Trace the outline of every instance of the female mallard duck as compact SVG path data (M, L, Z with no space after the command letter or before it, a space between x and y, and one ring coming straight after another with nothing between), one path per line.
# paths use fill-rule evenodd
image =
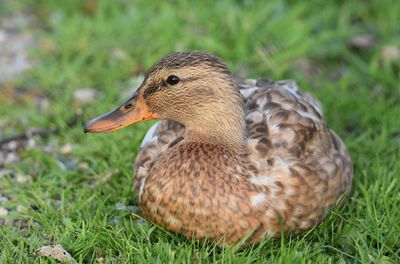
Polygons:
M142 84L132 97L115 110L92 120L85 127L85 132L107 132L116 130L131 124L151 119L163 119L149 130L143 141L136 163L135 188L140 208L147 219L168 229L198 239L224 239L228 243L234 243L246 237L250 243L260 241L265 235L277 237L282 231L298 233L313 227L325 217L335 203L350 192L352 181L352 166L350 157L343 142L327 125L323 118L320 104L307 93L302 93L292 81L240 80L234 79L226 65L218 57L202 52L177 52L165 57L148 71Z

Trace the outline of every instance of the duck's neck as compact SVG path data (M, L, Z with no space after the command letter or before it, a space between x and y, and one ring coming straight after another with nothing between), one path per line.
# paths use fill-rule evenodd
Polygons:
M212 131L205 129L199 128L187 130L185 137L185 141L189 142L193 142L204 143L214 145L221 145L231 150L239 151L243 148L244 144L244 139L242 134L234 133L231 131Z
M241 96L238 96L235 100L223 99L217 104L212 107L203 110L201 117L193 121L186 124L186 130L185 141L190 142L197 142L223 146L232 150L241 151L245 144L245 116L243 102Z

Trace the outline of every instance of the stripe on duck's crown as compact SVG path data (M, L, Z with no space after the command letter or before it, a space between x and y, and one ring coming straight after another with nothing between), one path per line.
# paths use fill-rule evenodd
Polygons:
M202 66L202 65L211 67L215 70L221 73L230 75L230 71L224 62L219 58L211 54L205 52L197 51L190 52L175 52L168 55L162 59L148 70L147 76L159 70L164 69L178 69L182 68L191 67Z

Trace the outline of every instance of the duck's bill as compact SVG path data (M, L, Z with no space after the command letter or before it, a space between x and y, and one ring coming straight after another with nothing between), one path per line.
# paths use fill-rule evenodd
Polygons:
M125 102L119 107L112 111L91 120L84 126L84 133L98 133L111 132L120 129L129 125L141 122L147 120L156 119L158 116L153 112L149 111L148 107L144 101L136 92L134 95Z

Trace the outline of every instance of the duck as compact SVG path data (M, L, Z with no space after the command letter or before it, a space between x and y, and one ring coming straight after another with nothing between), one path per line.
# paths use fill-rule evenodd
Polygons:
M353 174L351 158L345 145L336 133L329 128L323 116L321 104L307 92L302 92L293 80L272 81L265 79L249 79L234 77L226 64L218 57L203 51L173 52L152 66L145 75L143 82L130 98L114 110L91 120L84 127L85 132L100 133L113 131L148 120L158 120L146 133L135 162L134 188L140 210L145 219L172 232L201 241L223 241L224 245L241 242L255 244L267 237L276 238L288 233L298 234L311 229L320 223L336 205L341 205L351 190Z

